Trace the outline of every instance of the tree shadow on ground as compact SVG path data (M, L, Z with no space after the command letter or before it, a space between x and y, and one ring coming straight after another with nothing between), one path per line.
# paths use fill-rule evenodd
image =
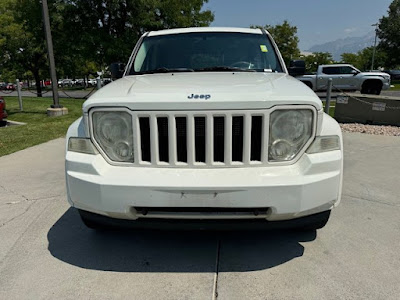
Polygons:
M316 231L306 233L282 231L243 231L221 232L199 231L155 231L145 230L96 232L85 227L75 209L70 208L52 227L48 232L49 250L54 257L69 264L87 269L121 272L214 272L216 268L216 257L219 251L219 272L243 272L267 269L287 262L303 255L304 247L299 243L315 240Z

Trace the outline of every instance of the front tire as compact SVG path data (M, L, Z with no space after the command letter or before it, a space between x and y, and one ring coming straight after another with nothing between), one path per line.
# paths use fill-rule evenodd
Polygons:
M364 83L361 90L361 93L364 94L380 95L382 88L382 83L377 81L368 81Z

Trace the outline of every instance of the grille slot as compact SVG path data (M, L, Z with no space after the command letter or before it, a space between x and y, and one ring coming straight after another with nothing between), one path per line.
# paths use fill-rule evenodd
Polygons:
M198 162L205 162L206 160L206 118L204 117L195 117L195 161Z
M176 120L176 131L177 161L179 162L183 162L187 163L187 122L186 117L176 117L175 122Z
M262 130L263 120L262 116L253 116L252 118L251 139L251 151L250 160L253 161L261 161L261 157L262 137Z
M243 129L244 131L243 122L243 117L241 116L236 116L232 118L232 161L242 162L243 160Z
M148 117L141 117L139 118L140 130L140 140L141 150L142 158L141 156L142 161L150 162L151 161L150 130L150 118Z
M159 150L158 148L159 154L159 160L162 162L169 162L169 144L168 137L168 118L166 117L159 117L158 119L157 117L158 133L158 138Z
M224 147L225 127L225 118L223 117L214 117L214 150L213 148L214 154L214 162L224 162Z

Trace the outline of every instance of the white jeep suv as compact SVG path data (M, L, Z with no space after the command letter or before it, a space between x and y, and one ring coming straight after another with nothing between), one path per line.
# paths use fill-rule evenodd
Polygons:
M292 226L308 229L322 228L328 220L331 209L339 203L341 195L343 154L341 130L337 122L324 112L320 99L304 84L289 75L276 45L268 32L261 29L219 28L184 28L145 33L137 43L121 78L100 89L83 104L83 116L72 124L67 132L66 177L69 204L78 209L85 224L93 228L120 223L141 227L166 228L170 225L233 228Z

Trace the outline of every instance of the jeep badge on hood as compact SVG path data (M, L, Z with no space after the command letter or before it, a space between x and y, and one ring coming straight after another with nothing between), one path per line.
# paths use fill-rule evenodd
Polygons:
M190 94L192 95L188 96L188 99L203 99L207 100L211 98L211 95L207 94Z

